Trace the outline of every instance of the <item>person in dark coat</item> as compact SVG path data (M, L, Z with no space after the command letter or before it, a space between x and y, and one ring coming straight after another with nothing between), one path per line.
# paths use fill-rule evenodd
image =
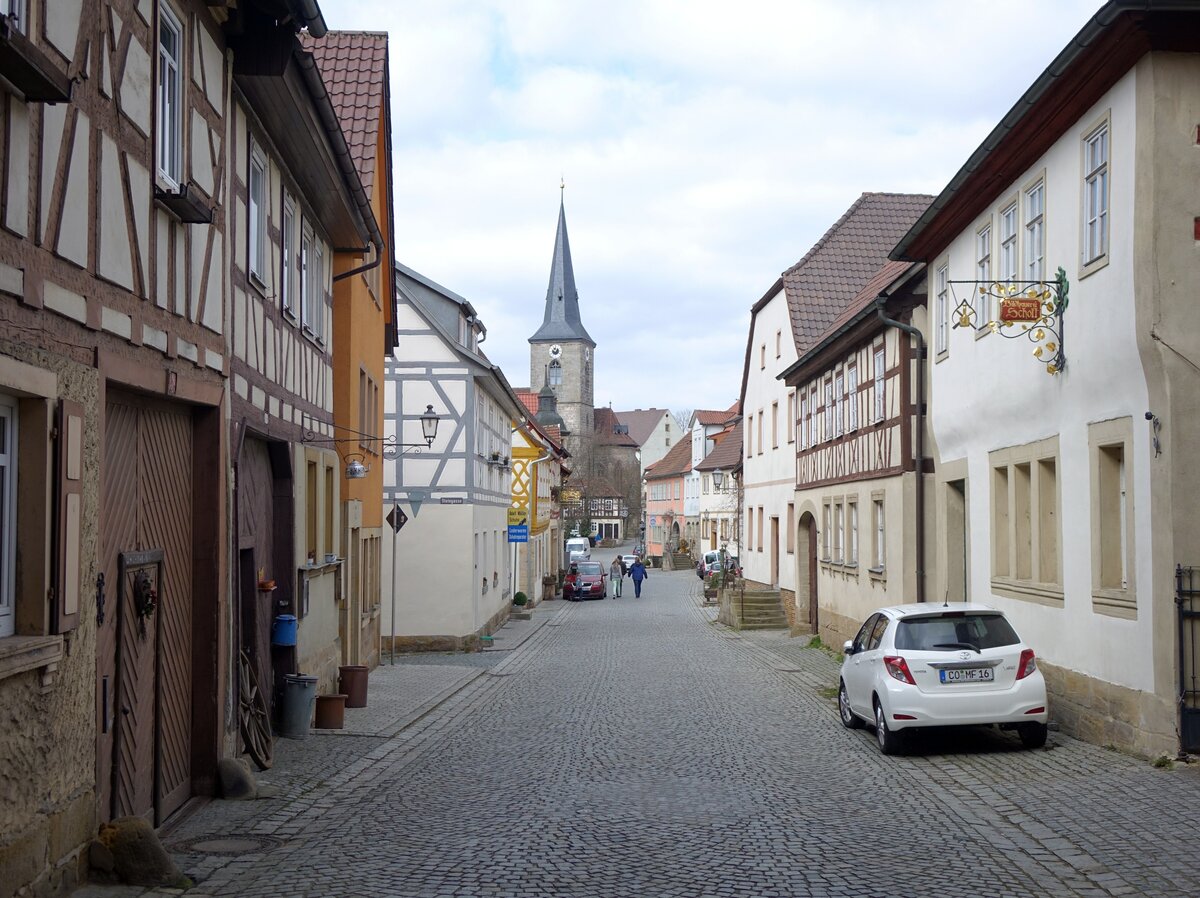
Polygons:
M630 567L630 576L633 581L635 592L635 598L640 598L643 580L648 579L648 573L639 556Z

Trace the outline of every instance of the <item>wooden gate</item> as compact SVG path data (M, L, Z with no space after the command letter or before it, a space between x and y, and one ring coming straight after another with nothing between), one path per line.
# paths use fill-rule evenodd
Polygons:
M144 816L159 825L191 795L193 507L192 460L193 428L190 410L173 404L111 392L106 407L101 562L110 599L105 619L99 626L97 650L98 687L97 779L103 820L126 815Z
M276 611L276 602L289 596L290 565L276 563L276 479L268 443L260 439L248 436L242 445L238 471L239 622L240 631L239 646L247 651L259 683L267 690L269 707L274 693L275 675L272 664L271 627ZM259 590L259 582L264 579L276 582L275 592Z

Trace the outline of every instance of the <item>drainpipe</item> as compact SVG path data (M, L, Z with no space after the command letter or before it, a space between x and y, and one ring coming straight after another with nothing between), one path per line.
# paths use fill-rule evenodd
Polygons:
M916 474L916 494L915 505L916 527L916 600L920 603L925 602L925 505L924 482L924 439L925 423L924 416L925 396L924 379L926 363L926 345L922 332L914 326L887 317L886 310L887 296L880 294L875 301L877 314L883 324L896 328L916 338L918 347L917 392L915 450Z
M335 283L355 275L364 273L373 269L379 266L383 259L382 247L378 246L373 239L368 244L374 251L375 259L362 265L333 276L331 281Z

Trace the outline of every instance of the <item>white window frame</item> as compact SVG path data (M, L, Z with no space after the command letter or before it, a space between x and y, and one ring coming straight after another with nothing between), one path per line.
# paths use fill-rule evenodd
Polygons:
M858 376L857 365L851 365L847 370L846 383L848 410L848 431L855 431L858 427Z
M299 281L296 263L296 223L297 219L294 201L285 193L283 197L281 231L281 278L280 283L281 309L284 314L294 319L296 315L297 290Z
M847 506L847 565L857 566L858 562L858 506L857 501L848 501Z
M800 397L800 448L804 449L808 448L809 425L808 416L808 392L805 391Z
M265 283L267 244L268 167L265 155L255 141L251 137L250 146L247 193L247 228L248 244L247 269L251 277L261 284Z
M300 282L300 320L303 331L312 332L310 297L311 284L312 278L310 269L314 239L312 231L306 227L302 227L299 258Z
M28 0L4 0L0 5L0 15L10 18L15 30L23 34L30 33L28 18Z
M843 373L840 372L836 374L834 381L834 402L835 406L834 419L834 436L840 436L844 433L845 417L844 405L845 401L845 378Z
M990 291L986 289L992 278L992 251L993 231L991 218L976 231L976 279L982 283L977 286L975 299L976 317L976 326L984 333L991 332L987 325L991 320L990 299Z
M997 276L998 282L1007 284L1014 282L1017 278L1019 268L1017 235L1019 214L1017 201L1014 199L1002 208L998 215L1000 226L1000 249L999 270Z
M6 440L0 444L0 637L11 636L15 633L15 553L17 514L16 497L18 455L18 406L15 398L0 394L0 418L6 422L5 431Z
M872 503L873 507L875 538L873 565L872 569L878 572L886 571L886 531L885 506L883 498L875 498Z
M548 385L552 388L562 385L562 365L557 359L553 359L549 364L548 369Z
M182 182L183 117L182 108L184 76L183 67L184 30L180 18L168 4L164 3L159 8L157 50L158 68L156 86L157 133L156 138L156 165L158 175L173 189L178 189ZM163 45L163 30L175 35L175 55L171 55Z
M875 348L873 353L874 377L874 414L876 423L883 421L886 415L886 395L885 391L886 375L886 362L885 347L881 345Z
M1102 122L1087 133L1083 139L1083 197L1082 260L1084 267L1093 266L1107 258L1109 247L1109 201L1110 197L1109 170L1111 143L1110 120L1106 117Z
M824 430L823 441L828 441L832 439L833 435L833 417L834 411L833 388L833 382L831 378L827 378L824 383L825 401Z
M833 527L833 550L832 561L836 564L844 564L844 503L840 500L836 500L833 505L834 514Z
M314 334L319 342L324 342L325 334L325 293L326 279L325 248L323 243L314 237L314 268L313 277L315 293L315 301L314 305L315 319Z
M950 306L949 291L948 264L943 264L935 270L935 309L936 319L935 352L940 356L948 353L948 343Z
M1026 269L1026 279L1030 281L1042 281L1045 277L1045 207L1046 199L1045 178L1040 178L1024 190L1025 210L1025 239L1024 254Z

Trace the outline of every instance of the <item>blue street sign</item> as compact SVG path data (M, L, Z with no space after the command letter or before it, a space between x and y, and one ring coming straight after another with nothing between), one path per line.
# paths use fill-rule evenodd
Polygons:
M527 543L529 540L529 530L528 525L510 525L508 528L508 543Z

